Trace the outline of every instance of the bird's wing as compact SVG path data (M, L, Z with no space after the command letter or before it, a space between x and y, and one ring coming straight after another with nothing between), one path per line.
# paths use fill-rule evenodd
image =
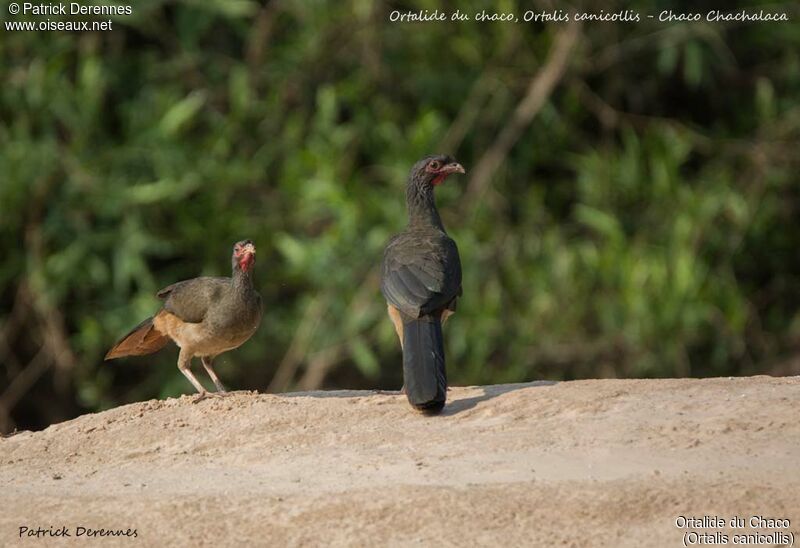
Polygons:
M200 277L176 283L166 287L158 292L156 296L165 301L163 308L187 323L198 323L203 321L210 307L220 301L230 284L230 278L206 277Z
M410 317L418 317L446 307L461 293L461 268L459 255L455 242L444 234L440 232L425 234L407 232L396 235L385 248L382 270L381 289L388 302Z

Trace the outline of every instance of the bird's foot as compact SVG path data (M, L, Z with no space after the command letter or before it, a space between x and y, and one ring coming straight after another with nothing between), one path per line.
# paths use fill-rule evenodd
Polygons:
M208 398L221 397L227 395L227 391L223 391L213 392L204 391L197 394L191 403L195 404Z
M377 389L373 391L375 394L382 395L390 395L392 396L401 395L404 393L403 390L398 391L396 390L383 390Z

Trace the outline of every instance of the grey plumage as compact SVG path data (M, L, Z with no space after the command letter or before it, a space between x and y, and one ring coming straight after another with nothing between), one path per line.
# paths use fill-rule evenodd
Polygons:
M447 235L435 204L433 187L451 173L463 173L463 168L448 156L433 156L421 160L412 168L407 185L406 197L409 220L407 228L390 239L385 249L382 266L381 290L389 305L399 312L402 327L395 323L403 348L405 391L411 404L420 410L437 411L445 404L447 384L441 323L443 313L455 310L456 301L461 294L461 263L456 243Z

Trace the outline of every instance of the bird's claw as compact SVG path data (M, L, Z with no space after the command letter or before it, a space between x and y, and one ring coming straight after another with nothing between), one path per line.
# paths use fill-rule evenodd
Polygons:
M224 396L228 393L224 391L213 392L203 391L205 392L198 393L191 403L196 404L208 398L215 397L220 397Z
M404 391L390 390L383 390L377 389L372 391L378 395L389 395L393 396L402 395Z

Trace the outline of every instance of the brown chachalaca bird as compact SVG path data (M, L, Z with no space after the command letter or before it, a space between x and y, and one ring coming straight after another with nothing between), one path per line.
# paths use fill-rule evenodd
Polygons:
M414 165L407 180L406 197L409 222L406 229L389 240L384 252L382 268L381 290L388 303L388 313L393 322L402 347L403 359L404 391L411 405L422 412L437 413L445 406L447 385L442 327L448 316L455 311L456 301L462 292L461 284L462 276L459 254L455 242L447 235L435 204L434 188L453 173L465 173L464 168L451 157L442 154L425 158Z
M212 367L213 360L217 355L240 346L252 336L260 324L262 313L261 297L252 284L256 250L254 245L249 239L235 243L233 250L231 277L200 277L172 284L157 293L157 297L164 301L163 307L158 313L142 322L118 342L105 356L106 360L127 356L144 355L158 351L165 346L170 339L179 346L178 368L199 392L202 398L209 395L190 369L193 357L200 356L203 365L220 393L224 393L225 389Z

